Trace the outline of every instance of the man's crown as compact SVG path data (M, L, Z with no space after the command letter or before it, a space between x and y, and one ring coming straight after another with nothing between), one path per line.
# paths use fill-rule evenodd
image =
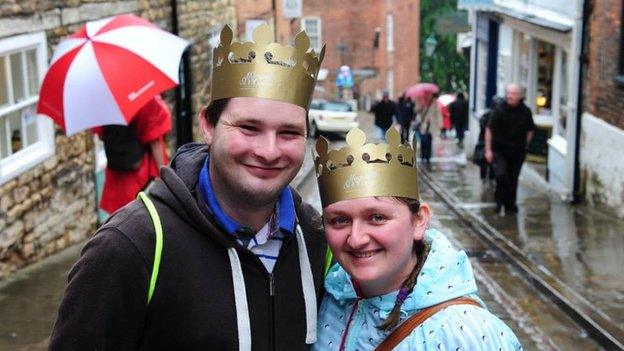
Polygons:
M222 30L220 36L220 45L214 50L213 59L212 92L212 100L234 97L259 97L273 99L290 103L300 106L308 110L317 77L324 56L325 46L318 55L312 50L308 51L310 46L310 40L303 30L297 34L294 41L295 46L284 46L277 43L271 42L272 35L268 25L264 24L257 27L253 33L253 42L232 42L233 34L231 29L227 24Z
M323 207L339 201L363 197L380 196L404 197L419 200L418 181L418 175L415 152L416 147L401 143L400 135L396 129L390 128L386 134L387 144L365 144L366 136L362 130L355 128L350 131L346 137L347 146L340 149L328 150L328 141L322 137L317 140L316 149L318 155L314 160L321 200Z

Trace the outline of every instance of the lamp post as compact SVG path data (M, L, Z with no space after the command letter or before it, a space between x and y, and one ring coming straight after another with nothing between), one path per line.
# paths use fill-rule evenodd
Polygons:
M424 45L426 58L428 58L423 66L423 68L427 71L430 81L434 80L433 79L433 71L432 73L433 65L433 55L438 43L433 32L432 31L425 41Z

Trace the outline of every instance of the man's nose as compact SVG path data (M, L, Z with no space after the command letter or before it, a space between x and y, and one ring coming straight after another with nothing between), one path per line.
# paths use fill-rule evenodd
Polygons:
M254 154L266 162L272 162L278 159L281 155L281 151L278 138L274 133L265 133L262 138L258 138L257 142L254 149Z

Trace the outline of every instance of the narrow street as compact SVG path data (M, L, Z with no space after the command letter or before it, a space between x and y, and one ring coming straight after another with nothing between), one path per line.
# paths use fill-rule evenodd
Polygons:
M559 307L529 279L477 233L477 229L458 215L457 208L476 214L486 223L500 229L513 242L520 246L531 260L538 262L567 283L568 276L595 282L590 273L594 263L582 261L582 257L592 250L592 246L584 246L575 241L565 243L557 235L570 226L575 226L575 233L592 234L590 228L599 222L613 230L619 222L608 218L585 214L585 210L564 205L552 208L545 204L539 193L522 185L520 191L521 212L518 216L492 215L491 188L483 188L473 166L466 163L455 143L450 140L435 140L436 155L431 166L422 166L421 191L422 200L432 206L434 215L430 226L443 231L454 244L468 253L474 268L480 295L490 310L507 323L517 334L525 350L602 350L601 344L569 314ZM24 351L45 350L50 330L66 280L67 272L78 256L81 245L77 245L21 272L0 286L0 315L4 316L0 328L0 351ZM609 320L617 321L622 317L613 313L622 306L622 299L615 296L622 292L620 279L612 277L591 287L594 292L604 291L607 295L593 294L583 295L598 305L609 303ZM310 139L303 168L293 182L304 198L320 210L320 201L312 168L311 151L315 142ZM362 113L360 117L361 128L372 136L372 116ZM577 255L570 258L557 249L558 245L578 245L582 248L565 251ZM623 265L615 266L601 262L603 274L616 272ZM327 135L334 148L344 143L344 137L336 135ZM555 213L542 218L547 207ZM447 203L449 195L456 201L451 206ZM615 240L607 233L601 240ZM604 257L605 260L618 260L614 257ZM571 213L566 217L561 214Z

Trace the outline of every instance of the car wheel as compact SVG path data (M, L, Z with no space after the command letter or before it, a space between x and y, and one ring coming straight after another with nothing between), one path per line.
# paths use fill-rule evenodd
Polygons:
M313 122L310 125L310 133L311 137L316 138L319 136L319 132L316 124L315 121L311 121Z

